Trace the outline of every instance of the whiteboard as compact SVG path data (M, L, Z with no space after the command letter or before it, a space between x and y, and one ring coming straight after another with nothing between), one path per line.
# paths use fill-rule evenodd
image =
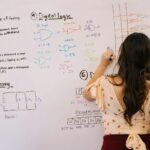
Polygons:
M107 46L111 47L117 56L119 46L126 36L133 32L143 32L150 36L150 15L149 6L150 4L148 0L124 0L120 1L114 0L54 0L16 0L10 1L6 0L1 2L0 9L0 128L0 145L2 150L95 150L100 150L102 145L103 139L102 117L100 112L95 103L89 102L84 99L82 95L83 90L88 80L92 77L93 73L100 61L100 55L106 50ZM113 66L107 70L107 74L113 73Z

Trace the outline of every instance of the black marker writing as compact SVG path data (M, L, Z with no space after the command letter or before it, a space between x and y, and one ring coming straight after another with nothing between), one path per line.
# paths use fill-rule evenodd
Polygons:
M51 20L65 20L63 21L69 20L74 18L70 15L66 14L64 15L63 13L63 15L58 12L59 13L53 13L43 14L42 12L36 13L37 12L32 12L31 15L30 14L32 20L42 20L46 21Z

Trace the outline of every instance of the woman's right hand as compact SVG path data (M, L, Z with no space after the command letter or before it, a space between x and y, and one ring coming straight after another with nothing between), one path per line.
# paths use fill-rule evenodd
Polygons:
M112 63L116 56L115 55L113 51L114 50L109 49L107 50L102 54L101 59L101 65L105 66L106 67L110 64Z

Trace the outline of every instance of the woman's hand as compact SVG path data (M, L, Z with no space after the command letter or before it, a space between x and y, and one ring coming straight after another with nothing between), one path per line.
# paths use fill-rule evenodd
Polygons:
M115 57L113 50L109 49L106 50L108 51L106 51L102 54L101 61L100 65L101 63L101 65L106 67L112 62L114 62L112 61L116 58Z

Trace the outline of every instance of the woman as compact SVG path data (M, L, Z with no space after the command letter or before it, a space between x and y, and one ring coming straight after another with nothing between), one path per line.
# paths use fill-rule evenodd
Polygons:
M103 118L104 134L103 141L102 150L126 150L130 149L135 150L150 150L150 81L147 79L149 78L148 71L150 67L150 40L145 34L141 33L133 33L126 37L126 38L122 44L121 44L119 57L118 62L119 69L117 75L105 76L103 75L108 65L112 62L115 57L112 51L110 49L102 55L101 63L99 65L94 75L90 80L85 88L83 96L90 101L96 100L96 102L101 111Z

